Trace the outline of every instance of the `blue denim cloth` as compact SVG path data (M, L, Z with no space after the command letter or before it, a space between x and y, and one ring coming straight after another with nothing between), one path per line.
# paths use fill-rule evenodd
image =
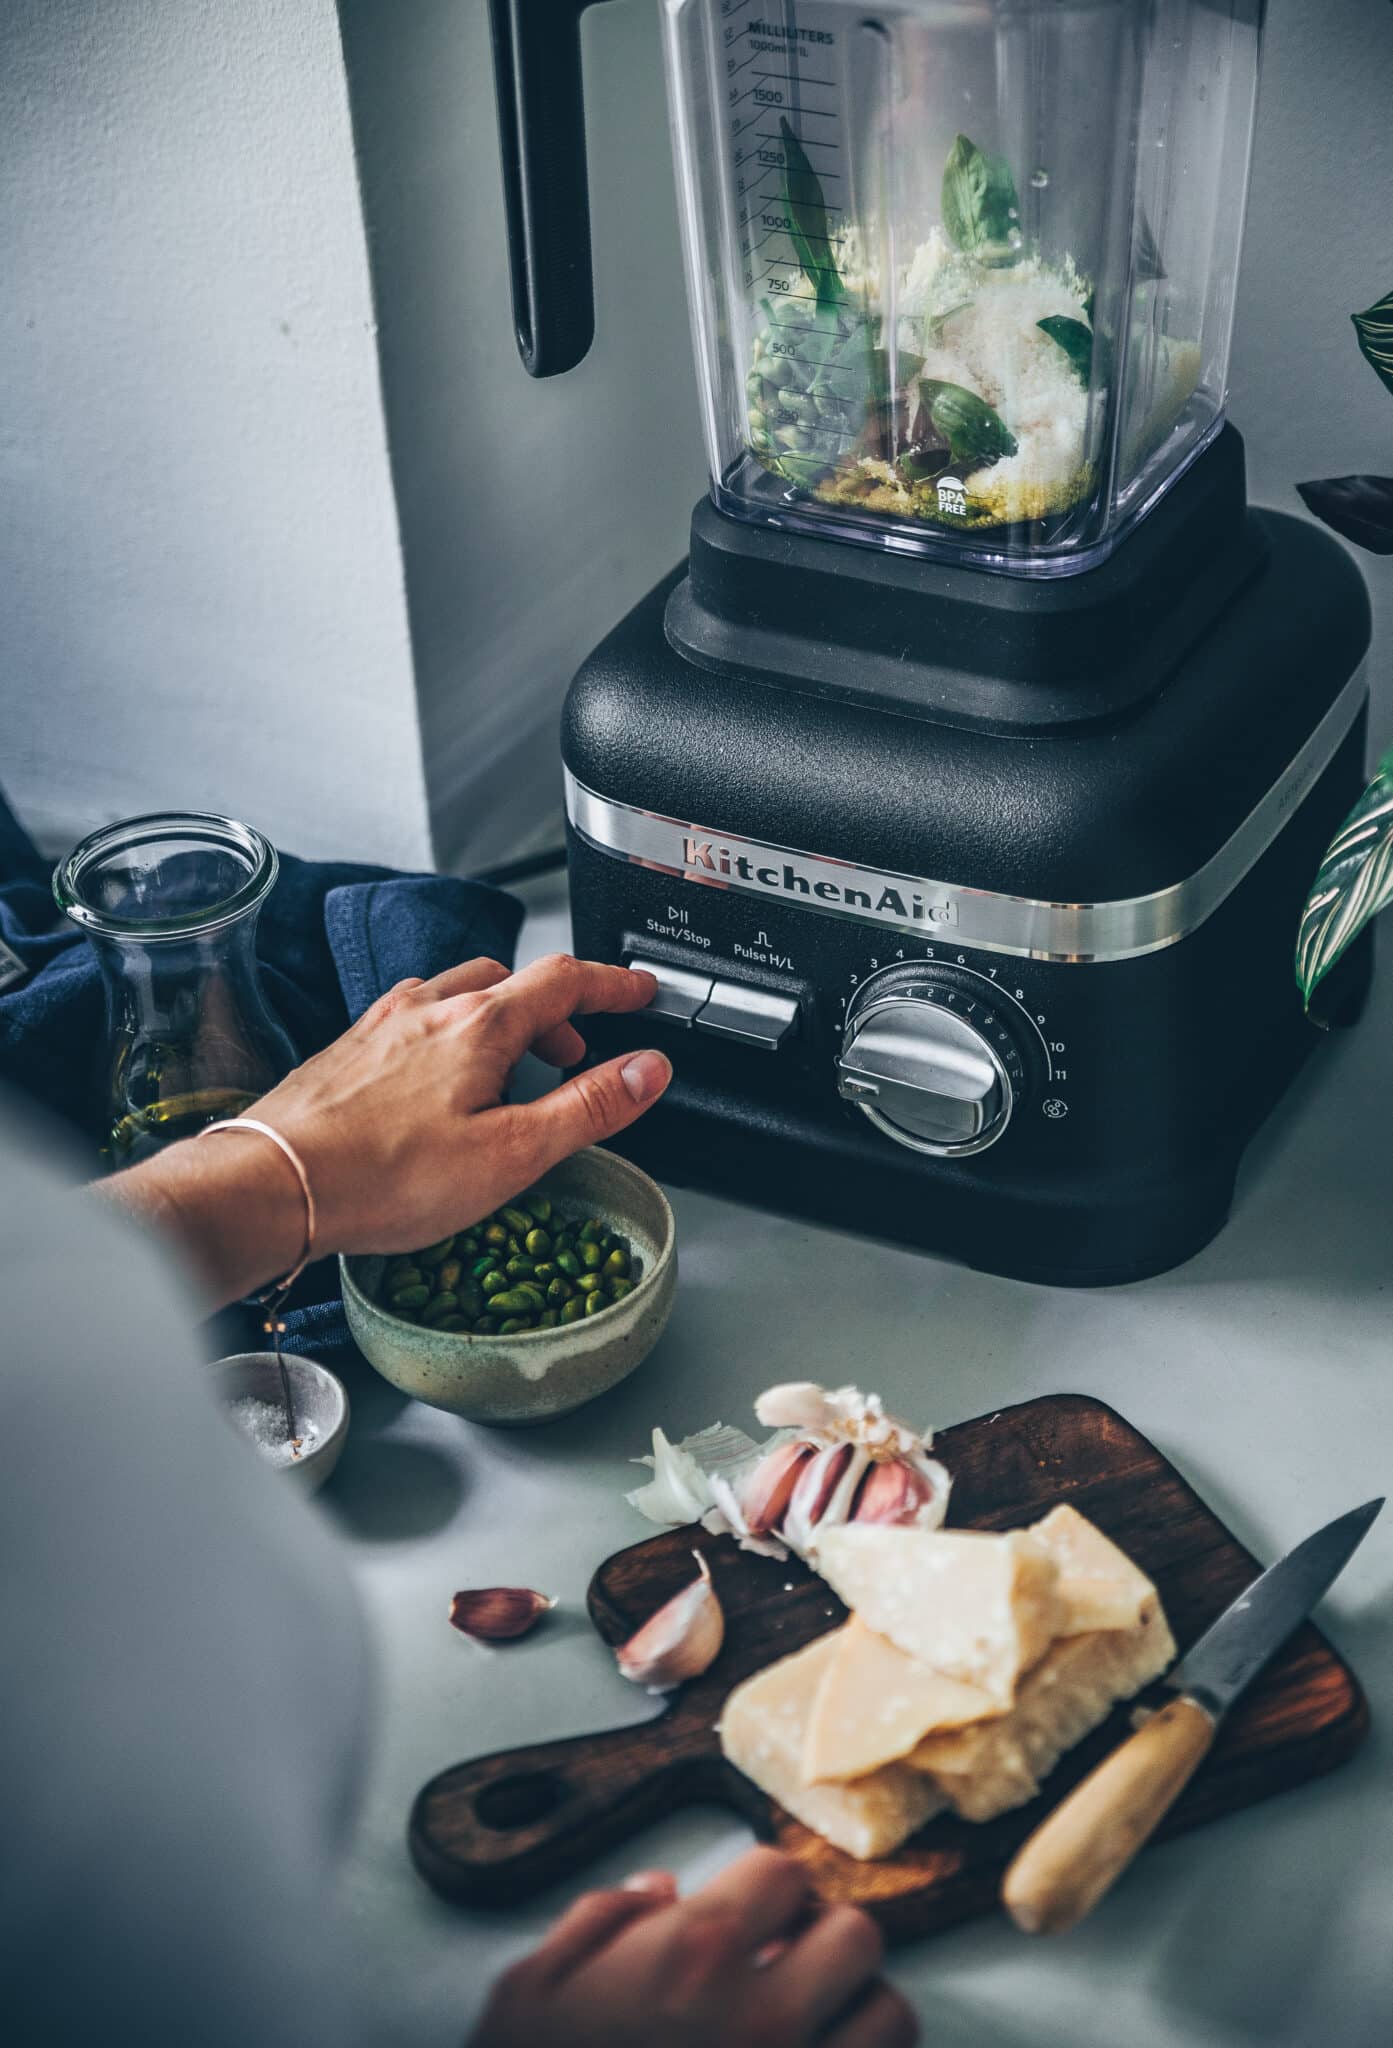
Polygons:
M496 889L450 877L398 874L389 869L353 863L309 862L281 854L278 883L261 911L257 951L266 996L302 1058L323 1048L396 982L413 975L428 977L461 960L486 954L511 965L524 910L517 900ZM6 987L7 953L0 949L0 1081L67 1123L94 1152L102 1107L97 1091L105 1013L100 971L91 944L56 910L50 888L51 865L37 851L0 795L0 945L19 961L26 974ZM326 1261L306 1276L290 1317L290 1346L331 1360L332 1348L350 1346L338 1296L336 1266Z

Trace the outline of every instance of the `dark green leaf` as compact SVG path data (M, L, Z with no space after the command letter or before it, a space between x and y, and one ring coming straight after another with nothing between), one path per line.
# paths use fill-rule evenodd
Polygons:
M826 204L821 182L786 117L779 117L785 158L784 181L785 204L792 224L790 232L799 264L813 287L820 307L834 306L846 297L832 251Z
M957 135L944 169L941 209L944 231L963 252L996 260L1009 259L1020 249L1019 199L1013 175L1005 158L986 154L965 135Z
M1372 918L1393 899L1393 752L1384 755L1375 776L1328 847L1302 916L1296 951L1296 978L1308 1011L1314 991Z
M1342 537L1376 554L1393 554L1393 478L1370 475L1355 475L1298 484L1296 488L1310 510Z
M1091 371L1094 348L1094 337L1092 329L1081 321L1062 315L1053 315L1039 320L1036 326L1063 349L1081 383L1087 385Z
M1393 291L1364 312L1351 315L1356 331L1359 348L1386 388L1393 393Z
M891 383L888 349L876 347L869 351L870 390L873 400L880 404L888 404L892 398L902 397L907 387L914 381L923 365L923 357L905 352L898 354L896 379Z
M967 469L985 466L1017 452L1018 444L997 413L976 394L951 382L921 379L919 389L922 404L937 431L947 440L953 463Z

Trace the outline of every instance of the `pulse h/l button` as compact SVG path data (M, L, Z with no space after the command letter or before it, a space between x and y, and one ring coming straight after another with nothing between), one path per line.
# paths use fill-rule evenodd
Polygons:
M798 1013L797 1000L743 983L727 981L632 955L626 965L652 973L658 983L658 991L647 1013L681 1026L739 1042L756 1049L776 1051L795 1026Z
M751 985L717 980L713 985L711 997L695 1019L696 1030L775 1052L797 1021L797 1001Z

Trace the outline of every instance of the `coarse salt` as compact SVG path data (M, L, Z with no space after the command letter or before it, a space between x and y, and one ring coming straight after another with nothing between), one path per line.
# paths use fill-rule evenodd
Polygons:
M241 1396L229 1404L229 1411L240 1433L250 1441L266 1461L276 1466L286 1466L300 1461L320 1444L320 1432L316 1424L308 1418L296 1417L298 1433L293 1442L287 1436L285 1410L280 1402L254 1396Z

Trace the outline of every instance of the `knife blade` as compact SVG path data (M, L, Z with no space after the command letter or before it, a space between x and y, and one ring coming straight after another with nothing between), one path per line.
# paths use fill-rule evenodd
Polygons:
M1169 1689L1196 1700L1217 1722L1338 1577L1385 1503L1381 1496L1351 1510L1310 1535L1260 1575L1230 1604L1168 1676Z
M1091 1911L1147 1840L1208 1753L1222 1716L1340 1574L1385 1503L1379 1497L1341 1516L1304 1540L1256 1579L1230 1604L1168 1676L1172 1697L1087 1776L1030 1836L1006 1871L1002 1900L1016 1924L1027 1932L1064 1932Z

